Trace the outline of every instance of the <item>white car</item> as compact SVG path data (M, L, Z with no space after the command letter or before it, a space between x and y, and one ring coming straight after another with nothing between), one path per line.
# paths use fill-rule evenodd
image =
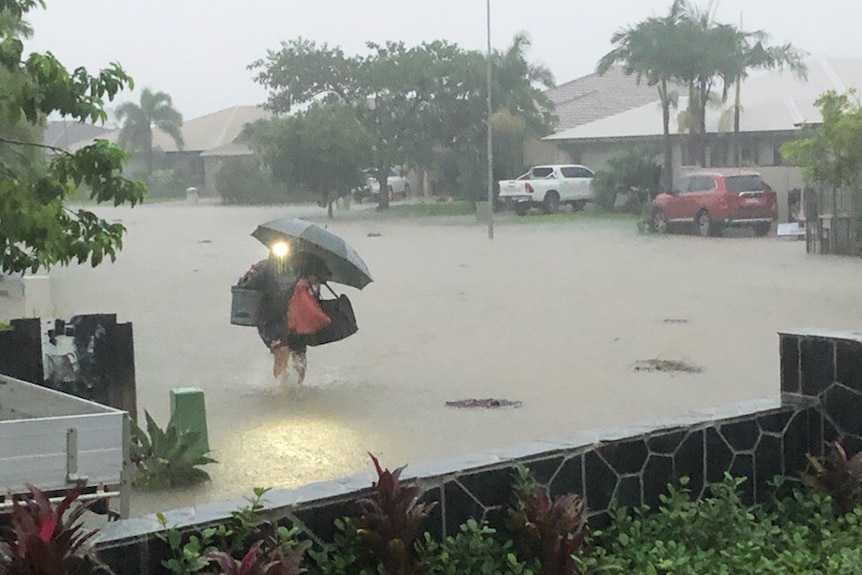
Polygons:
M544 165L533 167L526 173L514 180L503 180L499 182L499 200L520 215L525 215L531 207L539 207L547 214L557 213L562 203L568 203L576 210L580 209L589 201L595 201L595 191L593 185L594 173L587 167L580 165Z
M409 196L411 190L410 185L406 177L400 175L393 170L390 174L387 180L389 196L390 201L397 198L403 199ZM366 184L361 188L354 190L354 196L357 201L361 202L365 197L369 197L376 202L379 191L379 184L373 171L368 170L364 172L366 179Z

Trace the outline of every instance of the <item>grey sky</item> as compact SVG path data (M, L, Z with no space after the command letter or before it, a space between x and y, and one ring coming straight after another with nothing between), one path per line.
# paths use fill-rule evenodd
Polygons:
M485 0L325 0L309 1L247 0L243 2L220 0L49 0L47 10L33 13L29 18L36 31L28 49L54 52L67 67L86 66L92 71L111 61L119 61L135 78L137 86L168 92L187 119L239 104L257 104L265 100L265 92L253 82L246 66L286 39L300 36L342 47L349 55L362 52L366 41L402 40L409 44L441 38L468 48L485 50ZM671 0L597 0L587 1L547 0L491 0L492 46L503 49L517 32L524 29L534 42L529 57L552 68L558 84L592 72L598 59L610 48L609 37L619 28L667 10ZM717 11L718 20L737 22L742 12L746 29L763 29L771 34L773 43L791 42L814 55L862 57L862 47L858 40L858 24L862 19L862 0L720 0ZM121 101L137 97L123 94Z

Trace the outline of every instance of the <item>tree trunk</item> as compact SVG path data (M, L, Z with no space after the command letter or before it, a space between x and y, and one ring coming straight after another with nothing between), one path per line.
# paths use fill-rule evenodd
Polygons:
M327 206L327 215L328 219L334 219L333 209L333 205L334 201L333 194L329 191L325 191L325 199ZM337 194L336 197L337 199Z
M146 142L145 157L146 168L148 176L151 176L153 172L153 162L154 164L153 155L152 132L150 131L147 136Z
M741 78L737 76L735 90L734 113L733 146L733 165L740 168L741 162L740 128L740 102L741 94L740 89Z
M706 167L706 152L707 144L706 121L705 116L709 92L708 87L705 82L701 82L699 94L697 126L698 138L698 162L701 167Z
M670 135L670 107L671 103L667 93L667 87L665 82L662 82L661 92L663 121L663 142L664 146L663 165L661 180L661 187L660 192L666 192L670 191L673 183L672 164L672 145Z
M388 210L390 204L389 201L389 187L388 182L389 166L384 167L379 167L377 170L377 178L379 189L377 210Z

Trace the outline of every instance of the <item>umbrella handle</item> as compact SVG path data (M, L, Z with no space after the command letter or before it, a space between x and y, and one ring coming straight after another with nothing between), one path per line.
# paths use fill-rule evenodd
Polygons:
M329 286L328 282L323 282L323 284L336 299L340 296Z

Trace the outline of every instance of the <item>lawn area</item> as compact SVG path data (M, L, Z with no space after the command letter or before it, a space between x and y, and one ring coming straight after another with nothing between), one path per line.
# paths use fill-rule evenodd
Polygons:
M392 218L425 218L467 216L475 216L475 207L470 201L460 201L411 203L402 204L392 203L387 211L381 212L374 210L369 210L363 213L363 217L367 214L373 217ZM494 213L495 223L526 225L551 222L561 223L585 220L603 220L627 222L637 222L638 216L630 214L607 212L597 209L588 208L582 211L576 212L565 210L557 214L547 215L536 212L520 217L509 211Z

